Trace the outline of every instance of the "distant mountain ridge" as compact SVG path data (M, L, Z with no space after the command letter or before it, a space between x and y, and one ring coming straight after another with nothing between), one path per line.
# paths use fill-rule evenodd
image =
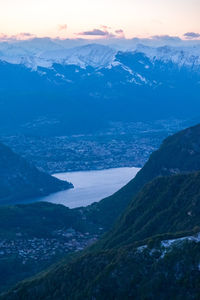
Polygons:
M30 164L25 160L18 155L13 152L6 146L0 143L0 204L13 204L20 200L28 200L28 198L43 196L44 195L73 187L72 183L61 181L49 175L39 171L37 168Z
M106 67L113 61L115 56L116 50L106 46L96 44L92 44L79 47L68 49L58 47L58 49L46 49L44 52L35 50L31 51L28 51L22 48L11 47L0 52L0 60L3 61L14 64L21 64L25 66L34 70L37 70L38 67L42 67L51 68L55 63L63 65L76 65L82 68L89 66L96 68Z
M63 50L44 51L48 57L44 67L40 66L34 69L28 68L23 62L16 64L0 61L1 92L0 99L0 134L13 134L60 135L83 133L90 133L108 126L109 122L127 122L150 121L172 118L177 119L188 119L199 118L200 104L199 100L200 88L200 71L199 58L192 52L179 49L165 47L154 49L143 47L139 52L129 51L116 51L111 48L100 45L87 45L79 48ZM68 53L64 60L58 53ZM51 62L51 55L56 56L54 62ZM151 53L151 57L146 56L145 51ZM13 119L12 124L7 120ZM70 60L70 64L64 63Z
M119 63L117 59L118 49L113 47L100 44L88 44L81 46L69 48L65 48L63 44L55 44L49 40L45 43L39 42L34 44L34 40L29 46L25 42L11 43L0 43L0 60L3 61L14 64L21 64L36 71L38 67L52 68L53 64L70 65L75 65L82 68L91 67L97 68L110 67ZM184 65L190 67L199 66L200 62L200 45L198 44L190 46L172 46L168 45L160 47L152 47L141 44L139 44L134 47L119 52L130 52L133 54L142 53L152 61L159 60L165 62L172 62L180 66Z

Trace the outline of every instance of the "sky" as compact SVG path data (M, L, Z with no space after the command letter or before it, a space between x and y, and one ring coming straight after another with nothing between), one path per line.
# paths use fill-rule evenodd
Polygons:
M22 39L34 36L43 37L47 36L53 38L57 37L64 38L105 38L116 37L125 38L140 37L140 38L158 35L166 35L184 37L189 39L196 38L200 38L200 0L0 0L0 36L17 36ZM189 34L184 36L185 32Z

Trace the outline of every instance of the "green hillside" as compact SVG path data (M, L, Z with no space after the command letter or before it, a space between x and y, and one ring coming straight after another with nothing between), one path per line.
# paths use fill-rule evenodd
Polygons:
M19 235L25 238L29 238L52 237L52 232L55 230L71 228L81 232L98 233L98 229L90 225L86 220L82 218L81 212L78 210L68 208L62 205L45 202L35 202L37 203L27 204L29 205L21 204L10 206L0 206L0 239L17 239L18 237L17 233L21 233Z
M160 235L168 233L187 231L192 231L194 227L200 225L200 172L194 172L196 173L176 175L164 177L158 177L151 182L145 185L143 189L136 196L120 219L100 243L103 248L108 248L117 247L130 244L134 242L144 240L156 235Z

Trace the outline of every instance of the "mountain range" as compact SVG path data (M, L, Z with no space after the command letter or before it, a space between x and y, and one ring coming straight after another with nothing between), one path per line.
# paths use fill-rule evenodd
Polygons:
M66 259L35 277L19 284L10 291L2 295L1 299L101 299L183 299L198 299L200 294L199 251L200 247L199 204L200 188L199 157L200 151L199 144L200 124L176 134L166 139L159 150L152 155L147 163L134 179L118 193L118 202L126 201L126 208L111 230L96 243L82 252ZM110 210L110 216L114 212ZM107 202L112 199L107 198Z
M45 46L45 51L35 49L31 55L29 49L24 50L26 54L22 55L19 49L11 45L10 50L1 46L0 67L1 89L0 100L0 134L12 134L59 135L89 133L105 128L111 122L127 122L150 121L173 118L189 120L195 118L199 119L200 66L199 61L199 45L188 46L183 48L179 47L165 46L156 48L139 45L134 51L119 51L103 45L92 44L70 49L60 49L57 45L50 51ZM12 51L17 51L16 56ZM11 57L12 62L7 56Z
M109 67L116 63L115 59L119 51L121 52L143 53L153 61L156 60L171 61L179 65L186 65L190 66L195 65L199 65L200 62L199 57L200 44L198 42L191 44L184 43L175 45L166 44L161 46L151 46L147 44L142 44L142 40L133 44L122 51L120 45L106 45L99 43L91 44L93 43L84 44L79 46L73 47L63 41L54 41L50 39L39 39L35 38L35 39L25 41L7 42L0 42L0 60L15 64L21 64L26 66L35 70L39 67L44 67L51 68L56 63L64 65L76 65L85 68L89 66L96 68Z

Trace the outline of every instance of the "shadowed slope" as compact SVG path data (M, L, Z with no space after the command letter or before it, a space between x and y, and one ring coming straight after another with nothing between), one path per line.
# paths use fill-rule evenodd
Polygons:
M6 145L0 144L0 204L5 204L14 203L17 201L25 199L44 195L73 187L74 186L70 183L59 180L49 175L39 171L37 168L30 164L25 160L18 155L11 151Z

